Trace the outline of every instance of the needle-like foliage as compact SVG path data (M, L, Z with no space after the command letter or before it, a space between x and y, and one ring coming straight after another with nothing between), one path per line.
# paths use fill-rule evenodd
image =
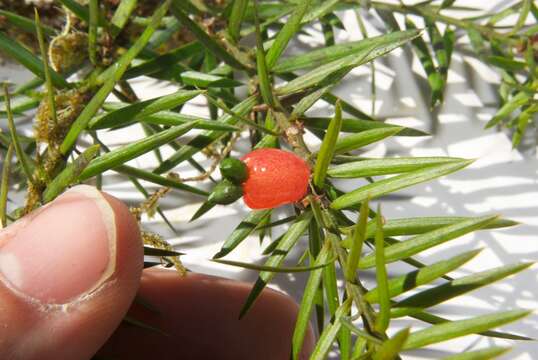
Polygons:
M498 108L486 127L503 125L515 129L513 142L516 147L537 112L538 7L530 0L515 1L498 13L478 13L473 17L457 16L461 10L475 11L455 5L454 1L391 2L342 0L234 0L212 1L188 0L54 1L54 7L37 9L18 1L0 0L0 54L19 63L35 75L34 79L11 90L5 83L1 96L0 117L6 118L9 131L0 135L3 162L0 192L0 220L3 227L50 201L74 184L88 181L106 189L109 172L130 182L145 200L131 210L138 220L158 213L172 230L176 225L168 221L159 201L173 191L195 205L191 221L198 221L223 203L214 202L218 166L230 157L239 157L246 146L236 142L245 140L252 149L275 147L295 152L312 169L307 193L303 200L289 206L293 214L276 220L272 209L250 210L229 234L221 233L222 246L210 261L258 272L258 277L237 318L245 316L278 273L308 272L292 338L288 339L291 359L299 359L312 317L320 334L310 359L324 359L333 350L343 359L399 359L400 353L472 334L516 340L530 339L523 336L491 330L527 315L524 309L477 316L469 313L457 321L432 315L430 308L528 268L529 263L514 264L456 278L449 276L481 252L472 248L434 262L420 263L423 252L475 231L517 225L495 214L477 217L435 216L389 219L369 206L384 201L382 197L469 167L473 160L450 157L411 157L365 158L360 155L366 146L392 138L428 135L421 130L388 124L334 95L333 91L354 68L368 65L372 71L372 91L375 103L375 60L403 46L413 52L424 70L431 108L442 106L453 54L462 51L495 69L501 76ZM163 265L185 273L179 253L158 235L143 231L146 255L160 259L146 262L146 266ZM267 258L260 265L225 259L252 235L271 239L259 252ZM143 101L132 87L133 81L143 76L178 87L176 91L164 96L145 96ZM337 43L334 31L345 31L339 16L342 9L355 11L364 39ZM319 24L326 45L291 54L288 49ZM103 140L105 131L143 129L145 136L114 146ZM507 350L494 347L448 357L452 359L488 359ZM379 36L369 36L364 25L365 13L375 16L385 31ZM17 125L19 116L34 114L34 136L24 136ZM421 331L413 327L394 332L392 319L405 316L421 323ZM334 115L314 118L308 110L321 103L334 105ZM15 186L26 191L26 203L18 207L8 201ZM194 102L206 101L208 117L193 115L185 109ZM416 268L393 277L392 265L402 261ZM125 319L130 323L166 337L162 331L133 318ZM516 21L511 29L502 28L501 21L514 14ZM139 167L141 157L154 157L153 167ZM302 254L298 264L290 264L290 253ZM351 192L340 189L342 180L353 185ZM305 142L306 133L320 140L317 144ZM375 279L375 285L366 285L363 278Z

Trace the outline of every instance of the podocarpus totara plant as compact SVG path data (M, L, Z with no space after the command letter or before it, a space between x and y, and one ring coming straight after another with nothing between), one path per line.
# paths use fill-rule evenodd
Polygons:
M526 316L526 310L513 310L478 316L466 314L464 320L452 320L433 315L429 308L525 269L529 263L509 265L454 279L446 275L479 254L476 250L450 255L437 263L425 264L416 259L423 251L478 230L516 225L495 215L478 217L432 217L384 219L380 208L370 209L370 200L463 169L472 161L447 157L375 159L360 157L361 148L394 136L425 136L420 130L382 123L333 94L332 90L353 69L402 46L412 45L425 67L432 90L432 105L441 101L450 57L460 30L466 30L484 60L503 69L503 106L493 124L520 106L521 114L509 123L523 127L537 108L529 94L536 89L533 28L523 26L529 12L536 18L538 12L533 1L522 1L499 14L487 14L488 24L480 25L477 19L459 19L443 15L445 8L457 9L450 0L437 5L429 0L413 7L368 1L363 4L387 23L387 34L344 44L334 44L334 29L342 26L334 11L340 9L359 10L358 1L219 1L179 0L155 1L58 0L55 21L47 18L41 23L38 11L14 1L1 0L2 26L8 30L0 32L0 51L35 73L36 78L13 89L4 85L2 117L6 117L10 134L0 134L4 163L0 195L1 222L5 225L50 201L76 182L90 182L102 187L103 173L111 171L124 176L148 199L132 210L137 217L158 215L171 226L158 203L170 190L197 196L202 204L191 220L195 221L215 207L233 203L243 196L252 210L225 239L222 249L213 257L216 262L260 272L238 317L243 317L276 273L306 271L308 275L290 348L291 357L297 359L309 321L315 316L319 335L311 359L322 359L336 346L341 359L396 359L401 352L472 334L516 340L529 340L523 336L490 330ZM271 240L262 252L267 257L264 265L237 262L224 259L246 238L259 232L263 240L277 227L285 229L282 235ZM162 258L146 265L175 266L180 273L186 272L176 251L157 234L143 232L146 254ZM303 29L319 22L322 26L327 46L290 56L283 52ZM141 102L129 81L142 75L178 85L177 92ZM110 149L99 137L105 131L140 125L147 137ZM388 337L392 318L409 317L426 326L423 330L406 329ZM183 106L197 96L206 98L209 118L183 114ZM16 130L17 118L36 107L34 136L25 136ZM305 114L318 101L334 105L334 116L327 118L312 117ZM26 190L26 203L19 208L6 210L10 188ZM423 17L428 30L417 30L409 17L402 32L392 13ZM152 151L159 165L143 170L126 163ZM456 356L452 359L486 359L506 351L498 347ZM417 269L402 276L387 277L387 266L402 261ZM522 11L515 27L504 33L495 25L503 16ZM348 192L339 189L334 179L365 179L369 182ZM237 139L248 137L252 148L247 154L231 157ZM272 218L274 207L292 206L294 215L278 220ZM173 171L187 163L201 174L188 178ZM367 288L360 279L368 272L374 272L378 285ZM303 136L307 131L320 139L320 147L307 146ZM303 254L298 265L287 264L286 257L293 250ZM433 57L422 36L426 32L433 43ZM166 147L174 152L165 158L160 150ZM151 194L146 187L151 184L161 187ZM106 102L113 93L121 102ZM58 27L57 12L66 18ZM441 35L437 23L448 25ZM519 72L528 77L522 84Z

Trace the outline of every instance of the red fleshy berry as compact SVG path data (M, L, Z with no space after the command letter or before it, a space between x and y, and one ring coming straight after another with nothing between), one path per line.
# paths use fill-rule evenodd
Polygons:
M254 150L243 157L242 161L246 164L248 172L248 179L242 184L245 204L252 209L265 209L274 208L282 205L300 201L307 194L310 173L310 169L305 161L296 155L290 152L272 148Z

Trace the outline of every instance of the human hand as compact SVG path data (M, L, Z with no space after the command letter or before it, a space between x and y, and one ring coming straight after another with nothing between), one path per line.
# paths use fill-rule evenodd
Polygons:
M0 232L0 359L7 360L89 359L98 352L98 358L119 360L124 359L289 359L297 307L291 298L272 290L265 290L247 315L241 321L236 317L251 288L249 284L193 273L183 277L171 270L151 269L143 270L143 249L137 224L125 205L117 199L92 187L82 185L73 188L48 205L28 215ZM121 322L128 311L131 317L161 330L167 335ZM314 344L311 331L305 341L304 351L305 357ZM141 301L132 304L136 295ZM150 304L151 310L139 302Z

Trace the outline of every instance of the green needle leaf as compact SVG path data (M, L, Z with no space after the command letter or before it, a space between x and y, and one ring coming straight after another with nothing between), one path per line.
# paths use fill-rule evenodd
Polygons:
M519 17L511 30L509 34L512 35L517 33L525 24L527 18L529 14L533 1L531 0L523 0L522 3L522 8L520 11Z
M420 269L395 278L389 279L388 284L388 288L389 296L392 298L421 285L427 284L444 275L456 269L476 256L481 250L481 249L466 252L448 259L437 262L431 265L426 266ZM371 303L375 303L379 302L379 292L377 288L374 288L365 294L364 299Z
M37 8L34 8L35 20L35 24L38 41L42 59L43 64L43 68L45 76L45 81L49 106L50 115L52 119L54 124L57 124L57 117L55 100L54 95L54 90L52 81L51 76L51 72L49 67L46 46L42 28Z
M485 128L487 129L492 127L496 125L520 107L524 105L532 98L531 94L525 91L520 91L513 97L503 105L486 125Z
M170 111L160 111L160 112L144 117L139 121L151 124L170 126L175 126L185 124L185 123L196 122L196 124L193 128L197 129L214 130L230 132L239 131L238 127L210 120L188 115L180 114Z
M199 88L206 88L210 87L223 88L243 86L244 84L238 81L224 77L213 75L195 71L186 71L182 72L180 76L182 81L185 85L190 85Z
M431 344L435 344L455 338L471 334L482 332L520 319L530 314L530 311L522 310L514 310L485 315L463 320L453 321L439 324L410 334L404 346L404 350L420 348Z
M23 115L25 111L37 108L40 103L40 99L32 98L24 96L19 96L11 102L11 111L13 115ZM0 105L0 115L4 115L7 114L5 103ZM5 100L5 96L1 96ZM34 142L33 138L31 141ZM31 138L26 138L29 139Z
M183 255L185 255L184 253L178 252L171 250L162 249L145 246L144 247L144 255L147 256L171 257L175 257Z
M170 170L184 161L187 160L206 147L227 134L227 132L219 131L209 131L197 136L181 148L168 159L155 169L155 173L162 173ZM257 100L255 96L251 96L235 106L231 110L236 114L240 116L246 115L256 103ZM216 122L232 125L236 124L238 121L237 117L232 116L228 114L223 114Z
M346 280L351 282L355 282L356 271L357 269L363 246L367 233L367 224L369 212L369 199L365 199L361 204L358 221L355 226L351 240L352 240L346 266L344 273Z
M141 118L135 114L133 115L138 118L137 121L142 123L169 126L175 126L182 125L187 123L196 122L194 129L216 130L231 132L229 131L239 131L238 127L217 122L213 120L206 119L196 116L186 115L167 110L148 115L146 115ZM104 103L103 108L108 111L115 111L132 105L125 103ZM102 115L91 120L89 127L92 128L100 128L102 125ZM115 128L129 125L129 121L125 123L121 120L124 120L118 116L115 122L109 124Z
M334 147L334 153L339 154L344 153L358 149L365 146L384 139L395 135L403 129L399 127L388 127L384 128L381 128L369 130L339 138Z
M490 348L474 351L468 351L455 355L446 357L441 360L489 360L500 356L506 353L511 350L511 348L503 347L490 347Z
M124 73L123 79L129 79L144 75L150 76L163 70L164 69L177 68L180 61L190 58L199 53L204 49L201 43L197 41L193 41L168 52L153 58L130 68Z
M217 204L214 203L209 201L205 201L199 208L191 218L189 221L190 222L191 222L199 218L216 206Z
M43 62L28 50L15 41L7 37L4 33L0 32L0 47L3 53L7 54L37 76L44 80L45 80L45 75ZM66 88L70 86L68 82L60 75L51 69L50 70L51 81L57 88Z
M177 190L184 191L203 196L207 196L210 194L207 192L202 190L183 183L173 178L169 177L164 177L160 175L147 171L137 168L126 165L118 165L113 170L117 172L156 184L163 186L172 188Z
M276 63L282 53L283 53L292 37L298 32L301 26L301 21L310 5L311 0L300 0L299 4L298 4L288 20L286 22L284 26L278 33L270 49L268 50L266 58L267 67L270 71Z
M435 166L431 166L424 169L413 171L369 184L343 195L334 200L330 207L334 209L343 209L358 204L369 196L373 198L405 188L423 182L431 180L438 177L446 175L461 169L471 164L474 160L464 160L466 161L456 162Z
M110 112L102 116L93 119L88 123L88 128L94 130L115 127L119 127L138 122L142 119L150 115L161 111L175 108L180 105L205 92L198 90L180 90L172 94L159 97L124 106L116 110Z
M367 339L368 341L377 345L381 345L382 344L382 340L378 338L363 330L359 329L353 325L353 324L350 320L346 318L341 318L340 322L353 333L364 339Z
M439 157L412 157L408 158L404 157L402 158L368 159L361 161L347 163L331 167L328 171L328 176L336 178L353 178L373 176L393 174L403 173L422 169L430 166L463 161L461 158Z
M8 124L9 129L11 137L11 143L13 146L18 160L21 165L25 175L30 182L34 181L30 160L27 155L23 150L16 129L11 109L10 98L8 87L8 85L4 83L3 90L4 90L5 104L7 114Z
M320 189L324 186L327 169L332 160L334 154L335 146L338 140L342 122L342 110L339 102L337 102L335 109L335 115L326 133L320 148L314 170L313 181L315 186Z
M330 63L336 60L341 59L350 55L354 55L358 58L365 54L368 54L371 50L372 46L376 46L380 49L386 47L384 53L388 52L410 40L420 35L420 31L414 30L408 31L399 31L354 42L348 42L318 49L305 53L282 59L271 69L275 73L286 73L307 68L316 68ZM364 62L372 60L371 58Z
M258 211L253 211L245 217L227 239L223 245L221 250L213 257L215 258L219 258L223 257L228 254L234 249L247 237L255 230L258 225L270 212L270 210L260 210Z
M233 41L237 42L239 38L241 25L248 4L248 0L233 0L232 11L231 9L230 15L228 21L228 32Z
M435 66L426 42L420 36L412 40L412 44L426 74L432 92L431 107L435 106L443 101L443 77ZM406 18L406 28L414 30L417 28L409 18Z
M313 92L306 96L301 98L297 103L294 108L292 114L292 118L299 118L309 109L324 95L330 90L331 86L327 86ZM328 118L326 125L323 129L327 129L333 122L333 118ZM336 103L340 103L339 99Z
M95 157L99 153L100 145L92 145L82 153L71 163L66 166L47 186L43 194L43 202L47 203L51 201L64 191L67 187L77 182L81 173Z
M213 259L210 261L222 264L227 265L239 267L251 270L279 273L289 273L308 272L316 270L321 269L331 263L335 260L335 257L332 261L328 260L326 262L318 264L314 264L313 266L305 266L287 267L283 266L275 267L271 266L254 264L250 263L236 261L221 259Z
M99 4L98 0L89 0L89 18L88 41L88 48L89 58L93 65L97 65L97 34L99 22L99 12L100 14Z
M343 118L341 132L357 133L372 129L385 128L399 128L402 130L394 136L427 136L428 134L420 130L388 124L383 122L363 119L355 119ZM305 127L310 128L324 130L328 128L332 118L310 117L302 117L301 120L305 121ZM342 110L349 111L343 107L345 106L342 106ZM322 97L328 94L326 92ZM343 105L343 103L340 99L341 104Z
M311 211L304 211L290 227L278 244L278 245L264 265L274 267L279 267L292 247L296 244L308 227L313 215ZM275 275L273 272L262 271L247 298L240 312L239 318L242 318L248 311L258 296Z
M9 11L3 10L0 9L0 15L10 24L26 32L31 33L35 33L35 22L28 18ZM55 29L48 26L43 26L42 24L42 28L45 35L50 36L54 36L56 33Z
M399 331L392 337L384 342L376 351L373 355L372 360L393 360L398 358L398 355L401 351L404 344L407 340L409 336L410 332L409 327Z
M433 288L422 291L403 300L394 305L391 314L392 317L398 317L407 316L411 314L419 312L427 308L444 302L448 300L494 282L521 271L532 265L534 263L523 263L504 266L477 273L457 279L451 281Z
M351 305L351 298L348 298L336 311L333 323L325 328L320 337L310 357L310 360L321 360L325 359L333 344L339 332L342 325L341 319L348 315Z
M257 72L259 83L259 88L263 99L265 103L273 107L274 105L271 82L268 71L268 65L267 65L265 52L263 46L263 42L260 30L258 15L258 11L257 0L254 0L256 32L256 58Z
M59 2L72 12L75 15L81 19L88 23L89 21L89 9L81 4L75 0L59 0Z
M171 10L174 16L197 38L199 42L203 44L205 48L212 52L217 57L226 63L235 68L242 70L247 70L249 67L237 59L217 41L206 33L197 23L190 19L188 15L182 10L181 0L173 0Z
M11 163L14 149L11 143L8 148L3 161L2 172L2 176L0 186L0 220L3 229L7 226L7 221L6 217L7 211L7 204L9 188L9 183L11 172Z
M385 257L387 263L407 258L425 250L479 229L484 227L496 219L496 215L468 219L455 224L446 226L414 237L410 239L393 244L385 249ZM375 254L369 254L361 259L359 263L359 268L369 268L375 266Z
M375 238L375 255L376 277L378 285L379 303L380 307L378 315L376 318L374 327L378 332L383 333L386 331L389 325L391 312L390 307L390 298L388 284L387 273L385 265L384 237L382 228L383 228L380 205L378 206L376 217L376 225L377 223Z
M119 4L110 22L112 24L111 35L115 38L121 31L127 23L131 15L135 9L137 5L138 0L122 0Z
M333 11L336 6L341 0L328 0L323 2L309 10L302 19L302 23L305 24L315 20L322 19L332 11Z
M481 331L476 333L484 336L505 339L513 340L534 341L535 339L528 337L505 332L493 331L489 330L487 331ZM434 315L425 311L423 312L411 315L412 317L431 324L438 324L451 322L451 320L446 319L439 316Z
M153 34L159 25L163 16L165 15L170 5L170 0L166 0L155 12L151 19L151 22L140 36L127 52L121 56L119 60L101 74L107 79L103 85L94 96L74 122L60 147L61 154L67 154L75 144L81 132L85 130L91 119L97 112L115 86L116 82L120 80L127 68L131 62L147 44Z
M385 236L392 236L411 235L422 234L448 225L452 225L466 220L473 219L470 217L422 217L418 218L410 218L392 219L386 220L383 228ZM499 217L481 229L491 229L509 227L519 224L514 221L500 218ZM368 224L366 238L373 238L376 226L374 221ZM352 233L353 226L340 229L345 233ZM346 247L350 247L350 241L344 239L343 246Z
M436 96L441 96L437 99L442 102L444 88L446 87L446 84L448 72L453 45L450 41L450 31L447 27L448 34L446 38L442 36L435 22L431 21L433 19L425 18L427 28L432 44L432 46L438 65L437 69L439 73L441 81L439 92Z
M292 355L294 360L297 360L301 351L308 326L309 326L310 316L315 303L316 297L321 281L323 270L322 268L318 268L310 273L307 283L305 287L300 306L292 339ZM330 257L330 242L326 241L324 245L321 249L313 265L316 266L327 263Z
M127 145L104 154L90 162L90 163L84 170L80 176L81 181L87 179L108 170L124 164L128 161L138 157L171 141L186 133L193 128L194 123L190 123L168 129Z
M369 48L357 55L354 54L331 62L315 69L290 81L286 84L277 88L276 90L276 94L281 95L291 95L313 87L322 87L334 84L338 82L350 71L354 68L370 61L374 58L375 46L371 45Z

